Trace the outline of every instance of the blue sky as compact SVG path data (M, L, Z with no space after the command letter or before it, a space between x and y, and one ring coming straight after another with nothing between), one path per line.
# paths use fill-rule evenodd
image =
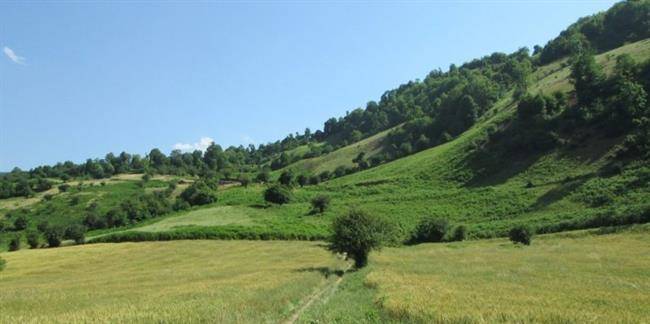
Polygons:
M167 153L175 147L188 148L201 147L201 138L209 138L224 146L274 141L304 128L319 129L327 118L340 116L408 80L424 77L430 70L464 62L496 51L511 52L523 46L543 45L576 19L609 8L614 1L422 1L400 2L341 1L153 2L31 2L0 2L0 148L0 170L11 170L15 165L24 169L65 160L82 161L87 157L98 158L109 152L145 153L156 146Z

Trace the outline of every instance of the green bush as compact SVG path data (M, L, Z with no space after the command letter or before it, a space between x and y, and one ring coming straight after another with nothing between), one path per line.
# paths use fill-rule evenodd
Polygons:
M182 199L192 206L209 204L217 201L217 197L213 189L208 184L203 181L197 181L183 191L180 196Z
M308 184L309 180L307 176L303 174L301 174L296 177L296 179L297 183L301 186L299 187L303 187Z
M415 230L411 239L411 243L436 242L442 242L449 228L449 224L447 220L441 218L431 217L427 217L420 221Z
M360 268L364 267L367 263L369 253L374 250L379 250L390 238L387 237L387 233L392 233L391 228L392 224L388 223L382 219L359 210L350 210L352 211L338 217L333 221L332 228L333 233L329 240L329 248L332 252L339 253L345 253L355 261L355 267Z
M533 235L533 231L529 226L523 225L518 225L514 227L509 231L509 237L511 241L515 243L519 243L527 245L530 245Z
M467 227L464 225L460 225L456 226L453 232L451 239L454 241L462 241L466 240L467 236Z
M83 244L85 241L85 236L86 230L87 230L85 226L77 224L69 226L65 231L64 236L65 239L69 239L74 240L76 244Z
M10 251L16 251L20 250L21 246L21 239L20 235L17 234L11 238L9 242L8 249Z
M279 181L281 185L287 186L291 185L291 184L293 180L293 173L289 170L282 172L279 178Z
M268 171L264 171L259 173L256 178L257 182L263 183L267 183L268 182L270 178L270 174Z
M308 183L311 185L316 185L320 183L321 182L321 178L317 175L313 175L309 177Z
M23 215L19 215L14 221L14 229L19 231L27 228L28 222L27 218Z
M67 192L70 187L70 185L65 183L60 185L59 184L58 188L60 192Z
M32 249L38 248L40 245L40 235L38 231L32 230L27 232L26 236L28 244Z
M56 227L51 227L47 228L44 234L47 241L49 247L59 247L61 244L62 239L63 235L63 231L60 228Z
M323 195L318 195L311 200L311 204L314 210L318 210L321 214L329 207L330 201L330 197Z
M264 195L264 199L268 202L277 204L282 205L290 202L292 198L292 194L288 187L278 185L274 185L265 190Z

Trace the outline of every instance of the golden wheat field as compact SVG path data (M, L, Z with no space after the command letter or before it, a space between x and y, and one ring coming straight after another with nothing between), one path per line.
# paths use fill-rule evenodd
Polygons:
M55 322L61 323L98 322L176 322L253 323L276 322L288 317L313 290L327 282L321 269L343 269L344 263L327 252L317 243L295 242L205 241L175 241L169 242L107 244L94 244L53 249L25 250L2 254L8 265L0 275L0 323L32 323Z
M650 226L628 233L601 235L539 237L531 246L519 247L503 239L447 244L425 244L413 247L386 250L373 258L373 269L366 279L366 285L376 287L379 295L375 297L391 319L414 322L471 323L513 322L522 323L535 322L558 323L650 323Z

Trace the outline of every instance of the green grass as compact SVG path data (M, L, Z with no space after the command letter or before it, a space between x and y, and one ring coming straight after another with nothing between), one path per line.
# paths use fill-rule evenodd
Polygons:
M218 206L216 207L194 210L177 217L166 218L153 224L137 227L137 231L156 232L170 230L176 228L190 225L195 226L208 226L231 225L248 225L252 223L251 218L240 208L229 206Z
M366 278L365 284L377 288L375 299L388 317L394 320L425 323L438 322L442 323L505 322L529 323L540 322L554 323L615 322L640 323L650 318L650 271L650 258L645 257L650 253L650 227L645 226L636 231L605 235L553 236L534 239L532 246L520 247L502 239L448 244L424 244L412 247L388 249L371 257L373 268Z
M383 141L390 130L387 130L374 135L353 144L344 147L327 154L317 157L301 160L273 173L278 174L285 170L292 170L297 173L319 174L324 171L328 171L333 172L338 166L351 167L356 165L351 161L356 158L359 153L364 152L368 158L382 151L383 147Z
M290 318L314 292L326 289L298 318L298 323L395 323L399 322L436 323L512 322L523 323L642 322L650 317L650 274L647 270L650 266L650 224L630 227L571 232L534 237L532 246L517 246L504 239L421 245L387 249L371 254L370 265L363 270L346 272L341 283L336 289L326 288L340 277L332 274L347 268L347 264L327 252L320 243L228 241L186 241L87 245L53 249L27 250L0 254L8 263L0 279L0 322L242 322L246 323L279 322Z
M230 322L250 323L277 322L288 317L303 300L317 288L333 278L325 278L319 269L342 269L345 265L315 243L292 242L204 241L175 241L150 243L98 244L52 249L30 250L0 254L8 263L0 278L0 323L34 322L57 322L62 323L85 322Z

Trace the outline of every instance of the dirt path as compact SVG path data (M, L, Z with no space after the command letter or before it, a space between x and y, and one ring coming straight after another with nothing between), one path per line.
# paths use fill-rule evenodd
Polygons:
M343 271L343 275L339 276L333 283L326 284L321 288L308 297L304 303L295 311L291 317L284 322L286 324L292 324L296 323L302 314L315 302L319 300L324 296L326 292L330 291L330 293L327 297L331 296L338 287L342 281L346 272L351 268L351 264Z

